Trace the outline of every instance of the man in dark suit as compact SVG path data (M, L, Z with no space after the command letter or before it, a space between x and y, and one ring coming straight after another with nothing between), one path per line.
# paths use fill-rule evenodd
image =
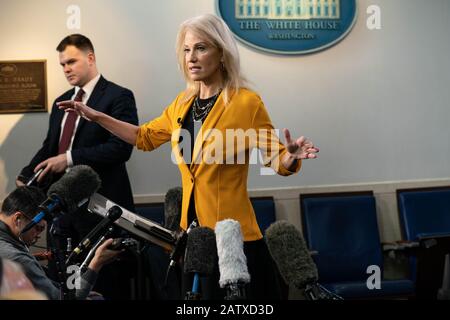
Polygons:
M61 177L71 166L82 164L91 166L99 175L102 181L101 187L98 192L118 204L134 212L134 206L131 187L125 164L131 155L133 146L123 141L111 134L96 123L90 122L72 112L65 112L56 106L56 102L67 100L81 101L93 106L98 110L106 113L118 119L137 125L138 119L133 93L129 90L108 81L99 74L96 65L96 59L92 42L86 37L79 34L72 34L63 39L57 47L59 54L59 60L68 81L74 87L56 99L51 112L48 132L42 146L27 166L23 168L15 183L19 186L27 182L33 174L43 169L37 180L39 186L44 189ZM76 244L93 228L100 218L83 210L61 216L55 224L55 232L61 240L58 246L64 248L64 242L68 237L72 238L72 243Z

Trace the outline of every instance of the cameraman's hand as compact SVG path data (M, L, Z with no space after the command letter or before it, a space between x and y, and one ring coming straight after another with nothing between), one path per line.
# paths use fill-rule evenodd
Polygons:
M112 244L113 240L114 239L107 239L103 244L99 246L95 253L94 257L90 263L89 268L98 273L103 266L117 259L117 258L124 250L119 251L115 250L111 250L107 248Z

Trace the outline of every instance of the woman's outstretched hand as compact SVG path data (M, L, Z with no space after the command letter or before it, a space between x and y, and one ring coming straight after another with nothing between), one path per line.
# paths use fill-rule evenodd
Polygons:
M83 102L78 102L71 100L67 100L65 101L57 102L57 106L60 107L58 108L67 112L75 112L80 116L89 121L96 121L98 114L98 112L82 103Z
M286 143L287 150L293 158L298 159L312 159L317 158L317 154L319 150L310 140L302 136L295 140L292 140L290 133L288 129L283 129L284 134Z

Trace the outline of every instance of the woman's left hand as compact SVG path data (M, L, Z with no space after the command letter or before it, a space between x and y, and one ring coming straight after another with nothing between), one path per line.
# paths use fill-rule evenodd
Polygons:
M288 129L283 129L284 134L285 138L287 151L291 154L290 155L296 159L312 159L317 158L317 154L319 150L311 141L303 136L295 140L292 140L290 133Z

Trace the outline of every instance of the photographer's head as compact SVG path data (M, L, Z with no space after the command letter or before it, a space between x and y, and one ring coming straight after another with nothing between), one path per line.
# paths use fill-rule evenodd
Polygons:
M0 214L0 221L3 221L9 228L13 235L20 239L28 245L34 244L39 238L40 233L45 229L47 223L43 220L27 232L20 236L22 230L39 211L39 206L46 198L43 192L39 188L28 186L24 186L18 188L12 192L4 199Z

